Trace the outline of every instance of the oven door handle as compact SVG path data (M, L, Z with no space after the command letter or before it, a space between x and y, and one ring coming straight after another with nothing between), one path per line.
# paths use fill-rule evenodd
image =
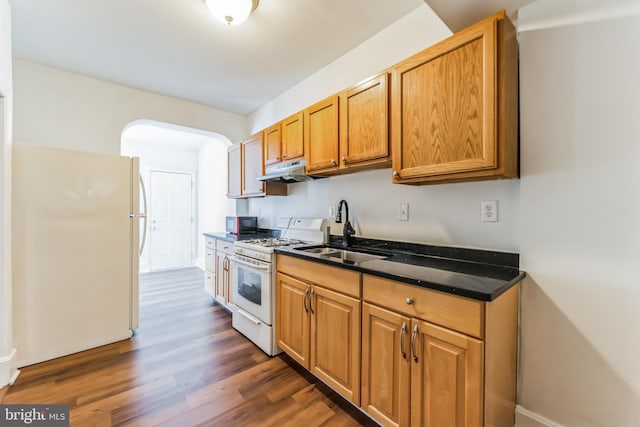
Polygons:
M240 309L238 309L237 308L236 313L242 316L256 325L260 325L262 322Z
M236 257L232 256L230 258L232 262L238 263L238 264L253 268L257 270L268 271L272 268L269 264L263 265L256 265L242 260Z

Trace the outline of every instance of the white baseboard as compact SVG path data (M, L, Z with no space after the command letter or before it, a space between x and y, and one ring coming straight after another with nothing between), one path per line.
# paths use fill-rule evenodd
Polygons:
M516 409L516 420L515 427L565 427L563 425L550 420L547 418L525 408L517 404Z
M14 359L16 352L15 348L8 354L0 357L0 388L6 386L4 385L13 384L18 375L20 371L13 368L14 364Z

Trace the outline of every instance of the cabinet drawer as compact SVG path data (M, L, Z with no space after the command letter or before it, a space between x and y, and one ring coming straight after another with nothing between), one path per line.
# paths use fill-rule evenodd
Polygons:
M483 302L406 284L365 274L363 278L363 299L374 304L384 307L452 329L479 338L484 338L484 306ZM406 304L408 299L412 300L410 304Z
M206 270L210 272L214 272L215 270L215 251L207 247L206 249L205 268Z
M357 272L336 267L328 266L318 263L299 259L294 257L278 254L277 257L277 270L290 276L309 282L349 295L360 298L361 294L361 274Z
M233 243L224 240L218 239L216 239L216 250L221 251L228 254L229 253L235 253Z
M206 292L213 297L215 297L215 275L213 272L209 271L205 271L205 279L204 286L205 292Z
M206 248L215 249L215 245L216 239L210 238L208 237L204 240L206 240Z

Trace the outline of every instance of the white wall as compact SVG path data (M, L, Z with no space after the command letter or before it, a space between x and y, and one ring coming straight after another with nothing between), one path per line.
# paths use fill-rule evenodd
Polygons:
M422 5L341 57L282 94L250 116L251 126L251 133L258 131L305 108L306 107L383 70L392 65L450 35L450 31L428 6Z
M0 388L10 382L15 373L13 364L12 315L11 254L11 155L12 133L12 68L11 45L11 18L9 5L6 0L0 0L0 231L0 373Z
M201 148L199 154L199 180L201 184L199 195L199 227L198 234L206 232L221 232L225 230L224 216L236 214L236 205L235 201L226 197L227 191L227 148L231 143L210 142ZM201 236L198 240L198 250L197 265L204 270L204 240Z
M220 133L234 141L246 136L248 132L246 117L182 100L106 82L18 59L14 63L14 140L24 142L101 153L120 154L121 133L128 124L138 119L147 119Z
M274 226L279 216L315 216L328 217L328 206L335 206L342 197L349 202L350 215L356 222L357 235L369 237L443 245L451 245L509 251L518 251L519 223L518 208L519 180L434 185L420 187L391 184L391 170L362 172L305 183L289 184L289 196L254 199L239 207L243 212L263 217L262 226ZM380 32L370 39L319 71L256 112L251 117L251 129L257 131L303 108L386 68L450 35L450 31L427 5L423 5ZM499 201L499 223L480 223L480 202L487 199ZM409 222L397 222L396 217L397 204L404 202L409 203ZM341 226L335 223L332 227L332 234L341 234Z
M336 207L341 198L348 201L350 220L354 225L358 236L441 245L454 245L478 248L496 248L507 251L518 251L518 180L501 181L490 184L484 183L445 184L423 187L397 185L391 184L391 173L389 169L384 169L333 177L310 182L289 184L289 197L268 197L262 200L251 201L247 214L260 216L262 227L276 226L278 216L312 216L329 217L329 206ZM500 221L495 223L480 222L480 200L498 200ZM397 221L397 206L401 203L409 203L409 221ZM332 234L341 234L343 225L330 222Z
M634 427L640 423L640 277L638 273L640 250L640 58L638 47L640 36L640 1L540 0L519 11L521 90L521 268L529 273L522 292L521 369L519 378L520 404L525 411L518 415L518 427L538 426L550 423L532 421L539 415L560 424L573 427L601 426Z

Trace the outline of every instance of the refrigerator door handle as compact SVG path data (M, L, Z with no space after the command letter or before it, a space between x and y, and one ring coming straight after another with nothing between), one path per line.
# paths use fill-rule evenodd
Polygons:
M141 256L145 245L147 234L147 203L146 190L143 178L140 173L139 179L142 192L142 196L144 209L143 213L139 214L139 217L142 217L144 220L143 232L143 236L139 251Z

